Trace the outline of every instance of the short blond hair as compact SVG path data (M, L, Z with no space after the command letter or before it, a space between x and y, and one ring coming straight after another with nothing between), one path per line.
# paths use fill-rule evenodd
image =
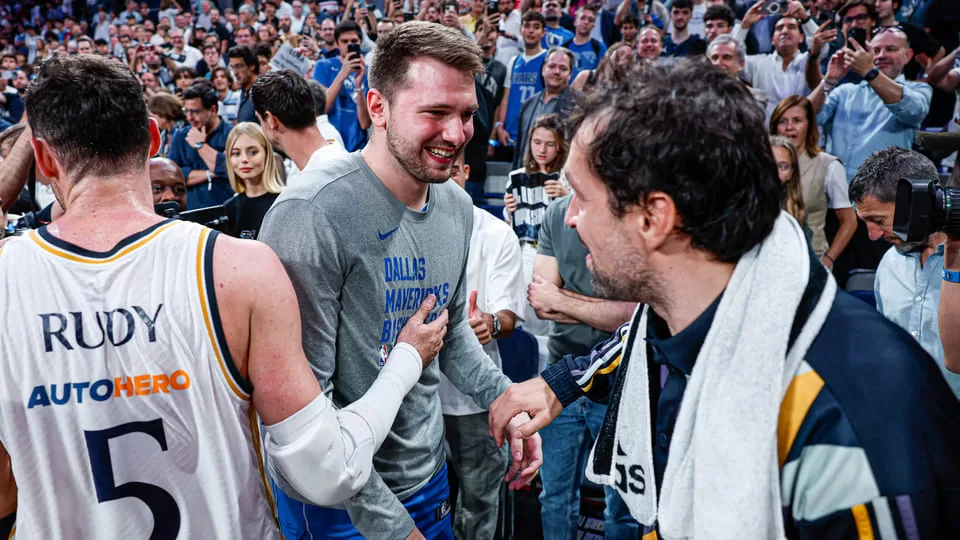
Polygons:
M230 157L237 140L240 136L245 135L253 139L264 148L265 157L264 169L260 180L267 192L276 194L281 192L284 186L284 178L280 168L282 164L275 158L275 154L259 125L252 122L241 122L232 129L227 139L224 152L226 159L228 178L231 186L237 194L246 192L246 187L242 180L236 174L231 163Z

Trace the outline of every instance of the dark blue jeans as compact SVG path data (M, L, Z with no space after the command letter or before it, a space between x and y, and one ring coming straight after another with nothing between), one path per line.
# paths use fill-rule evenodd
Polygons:
M551 540L576 540L580 505L580 490L590 450L603 422L607 407L593 402L583 397L564 409L552 423L540 431L543 443L544 462L541 468L543 490L540 497L543 538ZM605 486L605 540L635 540L639 538L639 524L631 518L625 504L615 490Z

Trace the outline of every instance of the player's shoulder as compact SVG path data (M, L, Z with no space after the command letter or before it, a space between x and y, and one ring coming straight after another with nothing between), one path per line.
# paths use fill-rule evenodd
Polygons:
M359 154L328 152L323 161L312 167L308 165L298 176L295 184L284 189L274 204L274 207L288 201L300 201L309 203L318 208L323 208L340 205L343 201L336 196L346 193L354 193L358 191L357 182L350 181L363 173L358 160L362 159Z
M224 278L237 279L247 283L257 283L261 280L275 278L278 272L283 272L283 268L277 256L271 247L263 242L238 238L223 234L218 234L214 240L213 259L216 274ZM256 264L249 263L256 260Z
M840 290L820 333L811 345L806 360L824 382L855 426L875 425L875 418L888 418L886 430L907 429L913 423L933 420L925 411L936 409L941 411L940 418L960 423L960 405L945 381L936 361L903 329L890 321L870 305Z

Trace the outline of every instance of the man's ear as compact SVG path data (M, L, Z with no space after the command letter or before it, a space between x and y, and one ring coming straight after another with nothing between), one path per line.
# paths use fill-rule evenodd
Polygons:
M157 155L161 145L161 138L159 128L155 118L150 116L149 120L149 124L148 128L150 133L150 147L149 156L152 157Z
M637 220L637 230L639 235L643 236L647 245L655 250L665 243L672 233L682 222L674 202L670 196L662 192L655 191L645 195L642 205L631 206L628 210L628 215L632 214L632 218Z
M377 89L370 89L367 93L367 106L371 121L374 126L385 129L387 122L386 116L388 111L389 105L384 96Z
M33 148L36 164L42 174L51 180L59 178L60 174L59 164L56 157L49 145L44 139L40 139L33 137L30 142Z

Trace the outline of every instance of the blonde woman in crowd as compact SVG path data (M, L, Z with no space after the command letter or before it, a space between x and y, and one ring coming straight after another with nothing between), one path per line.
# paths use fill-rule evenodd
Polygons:
M281 167L260 126L251 122L242 122L233 128L228 137L224 152L227 158L227 169L229 181L236 195L225 203L231 220L228 233L239 238L256 239L263 217L283 188L285 181Z

